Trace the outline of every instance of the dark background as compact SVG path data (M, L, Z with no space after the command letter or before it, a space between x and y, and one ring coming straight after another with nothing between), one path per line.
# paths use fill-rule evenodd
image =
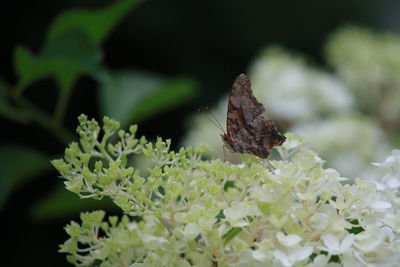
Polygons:
M138 132L152 138L158 135L164 138L172 138L176 144L185 132L185 118L202 106L211 105L229 90L232 80L238 73L245 72L261 48L275 44L303 54L323 67L323 45L330 34L341 26L349 23L379 30L397 31L399 6L392 1L365 1L361 0L331 1L310 0L306 1L243 1L227 0L215 1L155 0L145 2L133 10L112 32L103 45L104 63L113 69L134 68L169 76L186 75L198 80L201 92L195 98L179 107L140 123ZM0 212L1 222L3 250L2 265L7 266L68 266L64 255L57 253L58 245L67 239L62 227L72 219L77 220L79 215L41 222L33 222L28 212L38 200L61 182L55 171L40 179L36 179L14 192ZM17 80L13 69L12 54L15 45L24 44L35 52L41 47L49 24L57 14L67 8L100 7L112 1L72 0L68 1L8 1L2 4L0 12L1 27L0 78L13 85ZM35 125L23 125L1 118L1 144L15 143L32 147L51 155L61 155L66 145L54 139L43 129ZM83 113L100 120L96 97L97 84L89 78L81 78L75 89L68 111L66 126L72 130L76 127L78 114ZM56 96L41 88L52 86L51 81L44 81L35 85L30 97L50 110L52 101Z

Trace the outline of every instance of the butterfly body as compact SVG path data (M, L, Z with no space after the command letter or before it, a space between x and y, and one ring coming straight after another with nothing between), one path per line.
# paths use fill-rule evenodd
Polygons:
M232 86L229 97L227 117L227 133L221 135L224 143L232 152L249 153L257 156L261 158L267 158L269 155L272 147L281 145L287 139L278 132L273 121L261 116L265 111L265 109L261 103L259 103L253 94L249 78L244 74L240 74L235 80Z

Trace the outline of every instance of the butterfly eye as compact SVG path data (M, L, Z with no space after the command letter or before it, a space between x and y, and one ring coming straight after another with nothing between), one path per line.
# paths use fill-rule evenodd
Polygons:
M258 136L256 139L257 142L260 142L261 140L260 136L259 138Z

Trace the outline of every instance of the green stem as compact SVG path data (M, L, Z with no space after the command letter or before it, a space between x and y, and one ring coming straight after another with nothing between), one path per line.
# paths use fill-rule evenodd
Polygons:
M23 92L26 88L26 84L22 83L23 82L18 82L15 87L14 87L12 91L13 97L19 98L19 96L20 98Z
M68 105L70 99L71 93L71 88L65 89L67 88L61 88L60 91L59 97L58 97L56 105L54 114L52 119L55 125L62 125Z
M54 134L62 143L67 143L74 139L74 135L61 125L55 124L49 115L41 110L33 104L27 99L20 95L12 95L13 99L18 106L25 110L25 114L29 114L29 119L37 123Z

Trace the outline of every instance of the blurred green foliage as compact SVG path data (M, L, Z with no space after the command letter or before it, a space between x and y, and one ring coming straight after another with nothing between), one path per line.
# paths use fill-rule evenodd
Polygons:
M193 89L196 85L193 80L185 77L180 77L168 79L159 75L129 70L116 72L110 75L108 73L101 75L101 83L99 100L102 113L114 118L120 118L121 125L124 127L128 126L130 122L142 120L154 115L159 112L177 105L184 99L192 97L195 92ZM135 84L136 90L131 90L131 84Z
M64 118L77 81L84 75L94 79L99 85L99 107L101 113L108 114L121 121L124 125L146 119L187 100L195 94L197 86L194 80L187 77L168 78L153 74L128 70L123 72L110 70L102 63L103 56L101 44L127 13L143 1L139 0L120 0L98 10L67 10L58 15L50 25L44 42L38 53L34 53L28 48L22 45L16 46L14 52L14 67L18 80L15 85L8 85L0 80L0 115L14 121L27 124L36 123L49 130L49 134L55 137L64 144L73 140L73 136L64 125ZM11 191L42 173L49 170L49 156L30 148L24 148L14 145L0 146L0 208ZM33 218L42 219L54 216L62 216L69 212L76 212L83 208L99 206L93 200L77 204L73 196L57 189L42 200L37 207L33 209ZM51 79L55 81L55 87L49 90L58 90L57 98L54 110L49 113L25 96L25 92L31 90L34 85L43 80Z
M14 145L15 146L2 146L0 149L0 208L1 208L8 196L11 190L15 189L20 185L27 182L34 177L52 169L52 168L49 162L49 158L40 152L35 150Z

